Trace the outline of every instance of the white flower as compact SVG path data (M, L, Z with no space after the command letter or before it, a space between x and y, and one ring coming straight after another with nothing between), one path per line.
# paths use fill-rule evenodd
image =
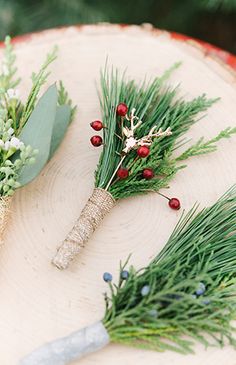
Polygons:
M11 88L7 90L6 95L7 99L11 100L12 99L18 99L19 97L19 90L17 89L13 89Z
M9 71L8 67L4 64L2 66L2 73L4 76L8 76L9 75Z
M4 148L7 152L10 148L10 141L6 141L4 147Z
M6 141L4 145L4 149L7 151L11 149L12 148L18 150L20 150L24 145L25 144L16 137L14 136L8 141Z
M4 144L5 145L3 141L3 140L0 139L0 148L4 148Z
M21 149L24 145L25 144L18 139L18 138L13 136L10 141L10 147L12 148Z
M8 130L8 134L11 136L14 132L14 129L13 128L9 128Z

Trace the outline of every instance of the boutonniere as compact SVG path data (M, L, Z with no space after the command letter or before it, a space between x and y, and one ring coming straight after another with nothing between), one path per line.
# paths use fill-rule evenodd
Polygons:
M216 150L216 142L223 138L227 138L236 132L236 128L227 128L212 139L206 141L203 137L179 155L177 155L177 149L184 144L184 136L197 120L199 113L204 112L215 103L218 99L208 99L205 94L188 101L178 97L178 87L167 86L166 81L170 75L180 64L175 64L172 68L159 77L149 82L145 81L138 85L134 80L127 79L125 74L121 74L115 69L109 70L107 65L101 75L101 83L100 100L102 119L91 122L91 128L97 132L91 139L91 144L97 148L101 146L102 150L99 163L95 175L95 188L93 192L76 223L58 250L52 262L60 269L65 269L74 258L82 249L94 231L100 224L103 218L114 206L117 201L133 196L155 192L167 187L169 183L180 169L185 167L182 162L193 156L205 154ZM176 210L180 209L180 201L177 197L167 198L170 208Z
M16 77L17 69L15 65L16 59L10 37L6 37L0 73L0 235L1 239L9 216L11 199L17 189L27 184L37 177L45 165L50 160L61 141L73 117L75 110L62 82L60 82L58 88L56 84L49 87L45 93L39 99L39 95L42 87L45 83L49 74L48 67L57 58L57 49L48 54L42 66L38 72L32 74L32 87L25 102L20 98L20 79Z
M204 347L229 344L236 347L236 343L234 335L235 329L231 322L236 316L236 269L235 260L236 238L236 187L233 187L221 198L214 205L199 212L196 206L181 218L165 246L147 267L137 270L132 266L128 268L126 263L120 267L119 280L117 284L113 284L112 273L104 272L103 279L108 283L110 290L110 295L105 294L105 313L102 320L81 330L77 331L66 337L55 341L40 348L21 361L20 365L68 364L89 353L99 350L110 342L118 343L139 348L159 351L170 350L182 353L193 353L195 341L202 343Z

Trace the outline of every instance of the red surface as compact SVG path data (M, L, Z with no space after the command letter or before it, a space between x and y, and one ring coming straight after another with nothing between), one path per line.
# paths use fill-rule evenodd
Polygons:
M211 44L201 40L191 38L191 37L181 34L173 32L171 32L171 37L178 40L183 41L189 41L194 40L192 41L196 42L204 48L206 52L206 54L212 55L217 57L230 66L234 69L236 70L236 56Z
M174 32L170 32L171 37L174 39L185 42L188 41L194 41L194 42L199 44L205 50L206 54L215 56L216 57L236 70L236 56L230 53L206 42L196 39L194 39L188 36L178 33ZM24 42L31 38L32 35L38 33L30 33L22 35L16 37L12 39L13 43L17 43ZM130 26L125 24L120 24L120 29L125 28ZM78 25L75 27L81 28L84 26L82 25ZM0 47L3 46L3 42L0 42ZM62 28L57 28L63 30L63 26ZM153 28L154 30L155 32L155 28ZM47 30L44 31L47 32Z

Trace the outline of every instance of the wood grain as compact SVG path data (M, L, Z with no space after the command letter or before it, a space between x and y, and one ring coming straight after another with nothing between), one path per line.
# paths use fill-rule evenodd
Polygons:
M43 343L68 333L101 318L104 310L102 293L107 289L101 275L106 271L111 271L116 278L120 259L125 260L130 252L134 252L130 261L138 267L145 265L161 249L181 214L170 210L164 200L156 194L126 200L119 203L105 219L101 228L96 232L83 252L67 271L60 272L50 264L51 257L74 223L93 188L93 176L100 152L90 146L89 139L93 132L88 123L100 117L99 104L94 81L99 79L99 70L108 56L109 62L123 69L127 67L130 75L138 80L159 74L175 62L182 60L184 65L171 77L171 84L181 83L182 95L187 99L205 92L211 97L221 96L221 100L209 111L208 115L192 128L188 136L195 140L202 135L211 137L228 125L235 125L236 105L236 95L235 74L222 64L204 53L202 49L193 44L172 39L167 32L154 31L135 26L122 28L118 26L101 25L94 26L72 27L60 30L52 30L33 35L16 44L19 72L23 77L21 93L25 96L30 86L29 78L32 71L38 68L47 52L57 43L60 48L59 58L52 67L52 74L46 87L56 79L63 79L73 100L78 104L78 113L60 149L37 180L17 192L13 200L11 220L6 233L5 244L0 253L0 341L1 345L0 358L1 365L15 365L21 357ZM235 157L236 153L236 137L220 143L219 151L211 155L192 159L185 170L181 171L171 185L168 195L180 197L184 209L190 209L197 199L203 206L212 203L236 181ZM200 365L236 365L235 353L229 346L222 349L211 348L207 351L200 345L196 345L196 355L184 356L169 352L159 353L128 348L111 344L105 350L81 360L80 365L107 364L140 365L147 364Z

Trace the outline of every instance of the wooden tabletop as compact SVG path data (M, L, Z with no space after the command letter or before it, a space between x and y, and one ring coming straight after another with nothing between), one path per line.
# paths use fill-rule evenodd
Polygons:
M29 92L31 71L38 69L46 54L56 43L60 47L59 57L52 67L52 73L46 87L55 80L63 79L72 98L78 105L78 112L59 150L40 176L32 183L15 194L12 209L12 215L5 237L5 244L0 253L0 361L1 365L15 365L21 357L43 343L80 328L102 318L104 310L103 293L107 288L102 279L103 271L109 271L117 278L120 259L124 260L132 252L131 263L139 268L148 263L163 246L182 213L169 210L165 200L156 194L128 199L118 203L69 270L61 272L50 264L55 249L73 225L93 188L94 174L100 151L91 147L89 141L92 131L89 124L92 120L101 118L95 82L99 80L99 71L108 56L109 62L122 69L127 68L127 73L136 79L158 75L178 60L183 62L182 67L174 73L170 81L172 85L181 82L181 94L187 99L206 92L209 97L221 97L220 101L212 107L207 116L194 126L188 136L194 140L203 135L207 137L213 136L228 125L236 125L236 79L234 71L214 54L198 43L187 39L177 39L166 32L155 30L147 26L124 26L101 24L45 31L22 38L15 43L19 73L23 79L20 90L23 97ZM190 159L187 169L181 170L170 186L168 194L181 199L183 208L188 209L198 200L202 206L211 204L236 181L235 157L236 153L236 138L220 142L218 152L206 156ZM213 365L236 365L235 352L230 346L223 349L211 348L207 350L197 343L195 355L182 355L171 352L158 353L115 345L110 345L105 349L82 360L80 365L157 365Z

